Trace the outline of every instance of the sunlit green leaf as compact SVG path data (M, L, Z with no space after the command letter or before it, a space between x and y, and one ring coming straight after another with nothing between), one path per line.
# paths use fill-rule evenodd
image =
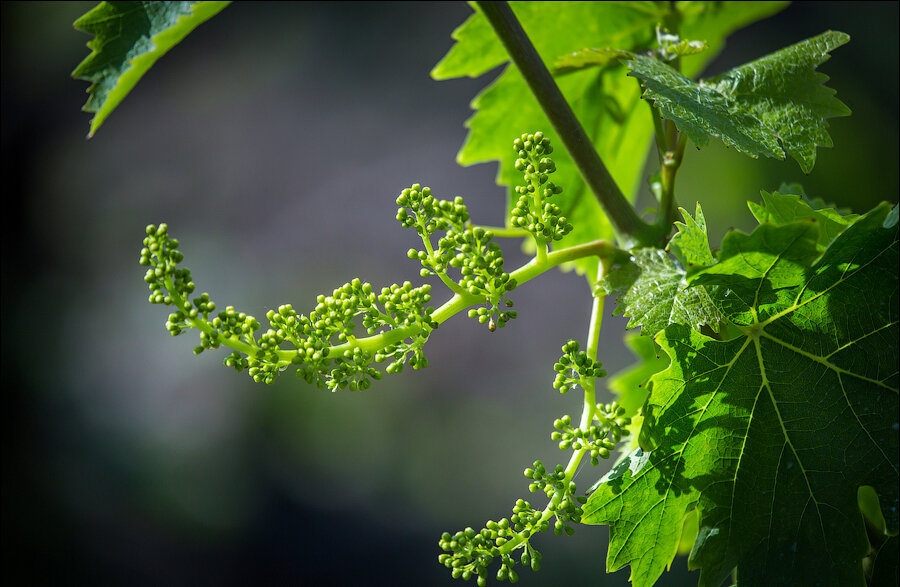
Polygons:
M566 246L615 236L595 197L591 194L516 67L509 67L474 99L472 106L478 112L465 123L470 131L457 159L462 165L499 160L498 184L514 187L521 179L514 167L511 141L523 133L541 130L558 146L553 155L558 169L553 181L565 189L557 203L575 229L557 245ZM589 68L557 78L559 85L617 184L630 199L636 196L644 160L633 155L648 149L654 126L648 109L641 103L639 85L625 76L623 68ZM670 6L661 2L510 2L511 7L543 59L551 69L557 57L590 47L637 50L653 46L656 28ZM734 30L784 8L785 2L718 2L716 11L686 3L682 26L685 38L706 40L712 49L688 60L684 66L688 75L696 75L722 46L723 39ZM431 73L437 79L481 75L509 60L496 36L476 7L476 12L452 34L457 42ZM587 259L576 264L593 281L596 274L596 262Z
M762 190L763 205L748 202L751 211L760 223L770 222L776 224L785 224L803 219L812 219L819 223L819 244L826 247L836 236L855 221L859 216L855 214L842 214L833 208L815 209L806 201L802 195L782 194L776 191L771 194Z
M712 137L718 137L727 145L753 157L760 155L783 159L786 152L797 160L804 172L809 173L815 164L817 146L833 146L827 131L827 119L850 114L849 109L834 97L834 90L822 85L828 78L815 68L829 58L829 52L846 43L850 37L843 33L830 31L801 42L697 84L665 63L639 54L627 63L635 77L641 80L646 89L642 97L652 103L698 146L705 146Z
M898 439L898 315L898 229L883 226L891 208L884 204L849 226L820 253L818 223L807 220L784 225L764 224L748 235L732 231L724 240L719 262L690 278L692 284L718 287L717 305L742 334L729 341L716 341L682 325L671 325L656 340L672 360L669 368L653 377L644 428L656 445L638 474L627 472L597 488L585 507L585 522L610 524L609 571L630 564L635 585L651 585L675 556L686 512L695 507L700 515L699 530L689 561L691 568L701 568L700 585L719 586L735 568L742 583L764 585L776 578L782 584L864 585L861 561L869 549L857 498L858 487L868 485L876 490L889 533L898 531Z
M710 248L705 219L699 201L696 205L695 217L691 217L689 213L682 208L679 209L684 222L674 222L677 232L670 240L667 247L685 268L706 266L715 263L715 258Z
M82 110L95 113L88 137L92 136L112 112L153 64L195 28L219 12L231 2L225 1L169 1L165 2L103 2L74 22L75 29L96 35L87 45L93 51L72 73L72 77L92 82L87 92L91 95Z
M708 325L716 331L722 318L705 287L688 287L685 270L674 263L664 251L650 248L633 250L630 264L623 266L610 274L603 284L607 292L619 293L615 313L631 317L628 328L641 327L643 335L652 335L672 324L687 324L699 330L703 325Z

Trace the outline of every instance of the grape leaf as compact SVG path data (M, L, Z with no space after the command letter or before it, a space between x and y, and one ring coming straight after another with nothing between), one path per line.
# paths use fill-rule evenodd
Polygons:
M729 341L716 341L682 325L671 325L655 338L672 360L669 368L653 377L643 431L655 440L655 449L637 475L627 472L600 487L588 498L583 522L610 525L609 571L630 564L635 585L651 585L674 557L686 512L695 507L700 515L699 532L689 559L690 568L701 568L700 585L719 586L736 566L742 585L805 584L864 585L861 561L869 549L857 499L858 488L867 484L876 490L889 533L898 531L898 440L898 314L898 227L884 225L891 208L884 203L848 227L820 254L818 223L808 220L783 225L763 224L749 235L734 231L725 236L719 262L689 278L692 285L718 286L717 306L743 334Z
M628 328L640 327L644 335L653 335L671 324L687 324L699 330L702 325L708 325L716 331L722 318L705 287L688 287L685 270L675 265L663 250L650 248L632 250L631 262L610 273L603 283L603 288L609 293L619 293L614 313L630 317Z
M819 223L819 244L824 247L829 243L848 226L852 224L859 216L854 214L843 215L838 211L832 208L815 209L801 195L781 194L777 191L770 194L762 190L763 205L748 202L748 206L755 217L760 223L771 222L775 224L784 224L803 219L812 219Z
M195 28L219 12L231 2L225 1L168 1L164 2L102 2L74 22L74 29L96 35L87 45L93 52L78 65L72 74L74 78L90 81L89 98L82 110L94 113L88 137L92 136L111 113L155 62Z
M705 146L713 136L720 138L725 144L753 157L760 155L783 159L786 152L796 159L805 173L809 173L815 164L817 146L833 146L827 131L827 118L850 115L850 110L833 96L835 91L823 85L828 76L816 72L816 67L827 60L831 51L847 42L850 36L839 32L829 31L816 37L808 39L707 80L696 83L663 62L641 55L626 62L635 77L641 80L646 89L642 97L651 102L698 146Z
M695 216L691 217L685 209L679 208L684 222L675 222L677 232L668 243L667 248L686 268L711 265L715 262L715 258L710 248L707 232L705 219L699 202L697 202Z
M621 73L621 68L589 68L556 79L617 184L630 199L637 195L643 159L632 155L649 147L653 129L650 113L640 103L640 87ZM656 24L664 19L667 3L641 2L511 2L511 7L548 67L556 57L590 47L645 49L654 41ZM472 101L477 113L466 122L469 132L456 160L463 166L499 160L498 184L509 186L508 205L516 202L512 189L521 179L514 167L511 140L523 133L541 130L557 145L562 145L515 66L510 66ZM708 10L689 2L677 4L686 11L681 26L686 38L705 39L713 49L693 58L684 67L689 76L697 73L715 56L725 37L734 30L786 7L786 2L719 2L716 10ZM508 61L508 56L483 15L473 6L476 12L451 34L456 43L431 72L439 80L465 76L476 77ZM565 188L557 203L575 228L558 246L567 246L613 236L612 229L601 208L584 183L567 153L559 147L552 155L558 169L553 182ZM583 259L575 264L593 283L596 276L596 261Z

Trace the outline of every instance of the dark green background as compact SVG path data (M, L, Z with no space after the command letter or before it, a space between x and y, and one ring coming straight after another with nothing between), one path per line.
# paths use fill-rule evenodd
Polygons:
M440 197L465 196L476 221L499 225L505 205L491 164L462 169L454 163L470 101L485 80L432 81L427 73L450 46L449 34L471 11L465 4L235 4L201 27L159 62L90 141L85 141L89 116L79 111L87 84L67 77L88 50L70 23L93 4L2 3L2 136L3 164L2 351L3 405L2 570L12 584L243 584L265 582L319 585L430 585L450 582L436 560L439 533L507 515L515 499L528 493L521 470L537 457L553 464L566 458L548 438L553 418L580 410L579 399L554 393L552 364L567 337L585 339L590 300L583 278L551 273L515 292L520 318L493 335L461 317L444 325L429 346L430 369L387 379L364 394L332 394L307 387L288 375L269 388L222 368L216 352L193 357L191 334L172 340L163 327L166 310L148 305L138 255L144 224L166 220L181 241L196 282L222 306L232 304L259 317L285 301L306 312L317 295L357 276L379 285L420 279L404 253L417 239L393 221L395 194L415 181L432 186ZM795 162L755 161L717 146L689 152L679 180L679 200L688 209L701 199L716 242L728 227L752 225L745 201L786 181L803 181L808 192L862 212L878 201L898 199L898 3L800 3L737 34L712 69L717 72L828 29L844 30L854 38L821 68L855 115L831 122L836 148L822 151L812 175L804 177ZM520 575L524 585L625 584L628 571L604 577L606 528L582 527L573 538L541 537L544 570ZM607 320L599 355L612 372L630 362L621 345L622 320ZM661 584L676 584L687 575L680 559ZM603 471L582 471L580 485L589 486ZM509 245L510 262L523 258Z

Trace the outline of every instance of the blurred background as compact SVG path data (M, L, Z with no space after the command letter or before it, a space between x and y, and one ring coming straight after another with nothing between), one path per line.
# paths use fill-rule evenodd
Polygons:
M68 75L87 54L87 36L70 25L94 3L3 2L2 13L2 150L4 194L2 266L2 571L5 584L241 585L256 582L319 585L438 585L452 582L437 561L439 533L507 516L516 498L528 496L522 469L538 457L551 464L566 458L548 438L553 418L580 412L580 400L552 391L552 365L567 337L584 340L591 299L584 280L573 274L548 274L515 292L520 318L493 335L464 317L451 320L429 344L430 368L387 378L365 393L328 393L286 374L270 388L221 367L221 351L193 356L194 334L172 339L165 330L166 309L149 305L138 254L145 224L165 221L179 239L200 290L259 317L283 302L308 312L317 296L357 276L379 286L418 278L418 269L404 255L417 238L394 222L396 193L417 181L444 197L464 195L476 222L502 224L505 192L494 184L494 164L460 168L455 163L472 97L493 77L435 83L427 73L451 45L450 32L472 12L465 3L238 3L230 6L159 61L90 141L85 140L90 115L80 112L88 85ZM809 193L862 213L881 200L896 201L898 190L898 3L800 3L735 35L711 68L713 74L828 29L847 31L854 39L821 68L854 116L831 121L835 149L822 149L813 174L804 177L795 162L755 161L718 145L689 153L679 179L679 200L688 209L701 198L715 241L731 226L752 227L745 201L786 181L801 181ZM580 527L573 538L538 537L545 564L540 574L521 573L523 585L626 584L628 570L602 579L607 539L605 527ZM621 342L624 321L608 317L599 354L611 373L632 362ZM696 583L680 558L660 584ZM604 471L583 471L578 486L587 487ZM506 256L522 259L512 244Z

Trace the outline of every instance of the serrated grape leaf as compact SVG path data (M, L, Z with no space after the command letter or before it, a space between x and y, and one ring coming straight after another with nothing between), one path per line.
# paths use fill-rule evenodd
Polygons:
M777 191L772 193L761 191L763 204L748 202L748 206L756 219L761 223L769 222L780 225L803 219L811 219L819 223L819 244L824 247L829 243L848 226L860 217L855 214L848 214L844 215L832 208L815 209L805 199L803 195L782 194Z
M668 243L667 248L682 264L686 268L707 266L715 263L715 258L710 248L705 220L700 203L697 202L694 218L684 208L678 208L685 222L675 222L677 232Z
M78 19L73 26L77 29L96 36L86 44L92 51L72 73L73 77L91 82L88 92L90 96L82 110L94 113L88 135L89 139L154 63L195 28L219 12L231 2L225 1L168 1L164 2L102 2Z
M663 62L639 54L627 63L633 76L641 80L646 89L642 97L651 102L698 146L705 146L712 137L718 137L727 145L753 157L760 155L783 159L786 152L796 159L805 173L809 173L815 164L817 146L833 146L827 131L827 118L850 115L850 110L834 96L835 91L823 85L828 77L816 71L816 67L827 60L831 51L847 42L850 36L840 32L828 31L697 84Z
M567 246L613 236L612 229L595 198L586 187L572 161L515 66L510 66L472 101L476 114L465 123L470 130L457 158L461 166L500 160L497 183L514 187L522 178L513 165L515 157L510 143L522 133L541 130L557 145L553 155L558 170L552 181L565 189L557 202L575 229L557 246ZM558 84L619 187L631 199L637 194L644 158L633 156L649 147L653 129L650 113L640 102L640 88L619 68L591 68L558 78ZM589 47L609 47L635 50L649 47L655 37L656 24L662 21L667 4L650 2L510 2L511 7L548 67L559 56ZM475 12L451 35L457 42L431 72L435 80L479 76L508 61L508 55L476 5ZM689 2L681 27L686 38L706 39L712 48L721 48L723 38L736 29L780 10L785 2L719 2L716 11L702 10ZM690 76L698 73L717 53L711 50L694 58L684 68ZM593 284L596 276L596 261L582 260L576 263ZM507 204L517 201L510 188Z
M675 264L663 250L650 248L632 250L631 262L610 273L602 285L608 293L618 293L617 304L614 314L620 314L630 318L627 328L641 327L643 335L652 335L672 324L687 324L699 330L705 324L717 331L722 318L705 287L688 287L685 270Z
M858 487L868 485L876 489L889 532L898 531L898 438L898 300L898 229L883 226L891 207L883 204L848 227L820 255L817 222L805 221L779 226L765 223L749 235L733 231L725 237L719 262L691 277L691 284L718 285L717 305L744 334L728 341L716 341L682 325L671 325L655 339L672 360L668 369L654 376L643 428L657 444L640 472L601 486L587 500L583 522L610 525L609 571L631 564L634 584L651 585L674 557L686 511L697 507L701 526L688 565L701 570L700 586L719 586L736 567L741 584L864 585L861 560L869 548L857 500Z

